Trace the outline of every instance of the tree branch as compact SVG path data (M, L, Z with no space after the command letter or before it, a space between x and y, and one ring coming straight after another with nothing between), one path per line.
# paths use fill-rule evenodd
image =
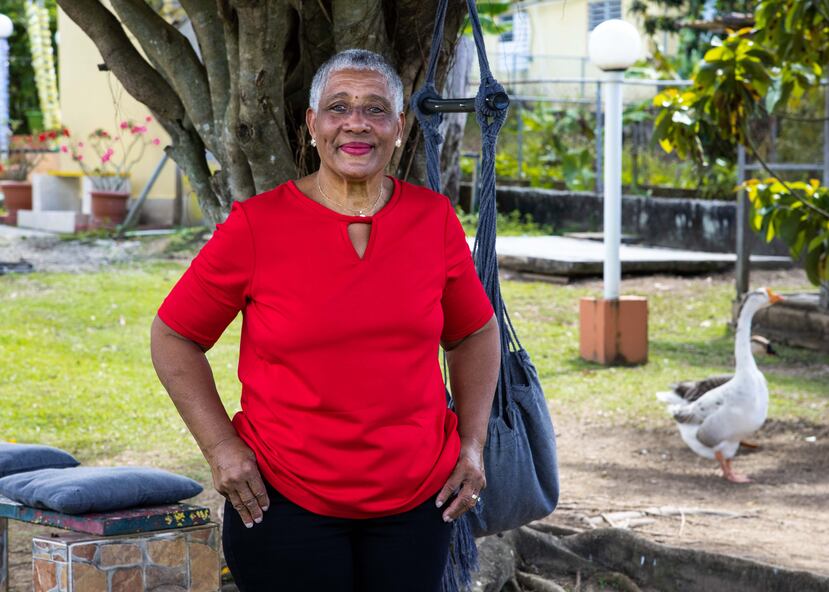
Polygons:
M123 22L136 37L147 56L154 62L173 87L181 99L189 118L209 149L215 154L217 150L209 88L205 69L189 42L180 32L161 17L143 0L111 0L114 9Z
M746 127L744 130L744 136L751 152L754 157L769 174L780 183L793 198L801 203L806 207L816 213L829 220L829 213L821 208L800 197L783 179L778 176L760 156L757 148L753 142Z
M97 0L58 0L59 6L89 37L95 44L108 68L118 79L130 95L153 111L159 120L175 121L184 118L184 107L173 89L162 76L146 62L127 37L117 18Z
M215 191L211 179L211 174L206 159L205 147L198 133L193 129L192 124L186 119L172 122L157 118L173 140L172 146L165 149L176 162L186 172L190 184L196 193L201 210L210 221L222 221L229 212L229 205L223 203L220 198L221 194Z
M197 38L201 52L202 60L206 70L214 122L214 132L217 138L222 138L223 119L229 99L229 73L223 26L218 17L217 3L213 0L179 0L190 20Z
M283 66L281 59L289 33L287 24L289 8L285 2L258 2L254 0L237 0L235 7L239 25L239 66L238 71L239 119L234 133L247 157L257 193L268 190L296 175L295 167L284 167L288 163L293 163L294 159L285 128Z

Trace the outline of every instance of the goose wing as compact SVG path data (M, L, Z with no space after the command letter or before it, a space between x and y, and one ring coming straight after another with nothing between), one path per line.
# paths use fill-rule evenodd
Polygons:
M701 425L710 417L723 408L734 387L734 383L729 379L718 386L709 390L697 398L694 402L681 405L672 406L671 412L675 420L680 423Z
M734 377L733 373L728 375L719 375L713 376L697 381L684 381L674 385L673 389L675 393L684 399L688 403L694 402L708 392L730 381Z

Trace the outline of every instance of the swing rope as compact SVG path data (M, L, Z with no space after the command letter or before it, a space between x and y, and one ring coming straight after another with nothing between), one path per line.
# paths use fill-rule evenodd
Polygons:
M475 100L475 115L481 129L482 145L481 171L479 177L479 219L472 253L479 278L491 302L500 327L501 352L501 368L496 392L494 413L509 421L507 412L511 378L506 365L510 348L521 348L500 293L497 258L495 248L497 212L496 208L495 153L498 134L507 117L508 98L504 89L492 75L486 53L481 26L474 0L466 0L478 58L481 80ZM424 108L428 100L442 100L435 86L436 71L444 34L444 22L449 0L439 0L437 10L426 80L423 86L412 95L410 104L421 127L424 137L428 185L434 191L441 192L440 167L440 145L443 139L440 132L442 117L441 111ZM468 518L464 515L454 523L449 558L443 578L442 592L457 592L470 589L472 579L470 573L479 569L477 550ZM483 496L471 511L480 512L483 506ZM454 404L447 388L447 403L450 407ZM444 382L446 382L446 359L444 351Z

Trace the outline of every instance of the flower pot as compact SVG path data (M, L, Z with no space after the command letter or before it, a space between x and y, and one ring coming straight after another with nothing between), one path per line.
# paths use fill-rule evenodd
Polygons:
M113 227L124 222L127 214L127 203L130 196L129 192L116 191L90 190L91 206L91 211L94 225L101 227Z
M0 182L0 188L4 196L4 207L12 218L16 218L16 214L18 210L32 210L32 187L30 182L26 181L14 181L6 180Z

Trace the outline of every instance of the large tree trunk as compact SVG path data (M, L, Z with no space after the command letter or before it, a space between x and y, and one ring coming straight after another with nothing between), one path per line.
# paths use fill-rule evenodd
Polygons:
M423 83L437 0L180 0L198 39L201 59L184 36L142 0L111 0L112 12L98 0L57 0L60 7L95 43L108 67L131 95L148 108L172 138L169 153L189 178L205 214L214 222L225 218L234 200L242 200L317 168L316 152L309 149L304 119L311 79L317 68L336 51L352 47L368 48L386 56L402 76L406 98ZM413 115L407 113L406 142L392 160L392 170L403 179L422 180L422 148ZM466 10L465 3L457 0L448 8L439 82L443 79ZM212 173L207 164L206 150L220 163L220 169ZM125 29L137 40L145 56L133 45Z
M441 146L441 192L450 197L453 204L457 204L459 199L461 176L459 163L464 132L467 120L467 113L450 113L444 115L440 131L443 136L443 142ZM449 67L442 95L446 97L462 97L469 96L467 85L468 76L475 58L475 44L471 37L462 37L455 49L454 59Z

